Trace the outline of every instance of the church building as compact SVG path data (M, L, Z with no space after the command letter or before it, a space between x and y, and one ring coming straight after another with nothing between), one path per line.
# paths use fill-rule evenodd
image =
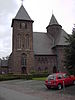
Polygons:
M53 13L52 16L48 25L46 28L47 32L33 32L33 24L34 22L30 17L23 5L22 4L18 12L15 17L12 21L12 26L11 24L12 30L12 53L10 55L8 63L9 72L11 72L15 74L28 74L33 71L38 72L43 72L47 71L49 73L60 71L65 71L64 62L63 64L64 58L64 49L67 45L65 38L66 36L67 38L67 33L63 30L61 25L59 24L54 15Z

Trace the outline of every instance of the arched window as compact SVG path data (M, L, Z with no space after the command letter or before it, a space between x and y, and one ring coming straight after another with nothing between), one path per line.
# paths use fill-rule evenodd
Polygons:
M17 36L17 49L21 49L21 35L19 33Z
M25 53L23 53L21 57L21 63L22 67L26 67L26 66L27 62L26 64L27 60L27 57Z
M26 65L27 67L27 57L25 53L24 52L21 56L21 66L22 74L26 74L27 73L26 69L27 69Z
M29 35L27 33L26 38L26 49L30 48L29 47Z
M41 71L41 67L38 67L38 71Z

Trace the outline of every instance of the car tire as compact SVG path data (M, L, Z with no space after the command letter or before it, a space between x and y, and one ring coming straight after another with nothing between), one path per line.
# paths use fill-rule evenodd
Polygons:
M62 89L62 85L60 84L59 83L57 87L59 91L60 90Z
M75 85L75 79L73 82L73 85Z
M47 89L50 89L49 85L48 87L47 85Z

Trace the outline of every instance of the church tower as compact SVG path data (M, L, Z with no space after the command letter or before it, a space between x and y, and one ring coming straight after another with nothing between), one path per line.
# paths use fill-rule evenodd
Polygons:
M12 53L9 60L10 60L11 64L10 62L9 66L14 74L19 74L24 73L22 74L27 74L31 71L30 70L33 66L33 21L28 14L23 5L22 4L17 14L13 20L12 21Z
M55 43L58 37L61 32L62 26L60 25L59 24L54 15L53 13L52 16L48 26L46 27L48 35L51 35L53 37L54 41L54 46L55 44Z

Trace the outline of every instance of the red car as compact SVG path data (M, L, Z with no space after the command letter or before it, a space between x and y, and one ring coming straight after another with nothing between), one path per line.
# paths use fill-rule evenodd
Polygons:
M48 89L51 88L58 88L59 90L62 89L63 86L65 86L73 84L75 85L75 76L70 76L66 73L55 73L53 74L48 76L46 80L45 79L45 84Z

